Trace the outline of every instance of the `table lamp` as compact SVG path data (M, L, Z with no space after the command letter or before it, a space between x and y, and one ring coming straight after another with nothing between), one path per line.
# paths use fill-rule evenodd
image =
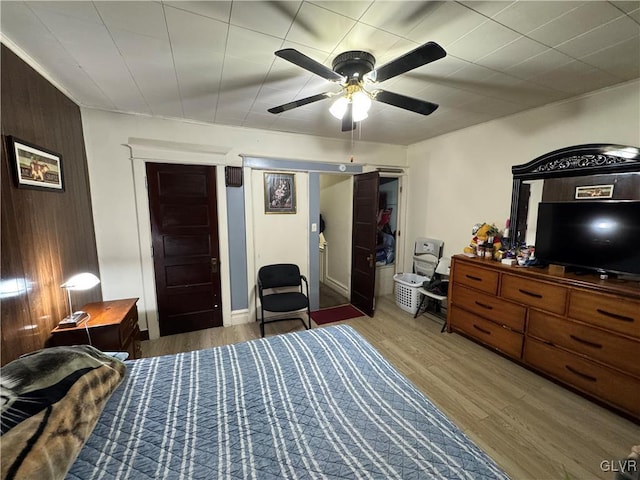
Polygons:
M101 282L98 277L91 273L81 273L73 276L60 286L67 290L69 309L69 316L65 317L59 324L60 329L61 328L75 327L84 319L89 316L85 311L73 311L71 297L71 291L87 290L95 286Z

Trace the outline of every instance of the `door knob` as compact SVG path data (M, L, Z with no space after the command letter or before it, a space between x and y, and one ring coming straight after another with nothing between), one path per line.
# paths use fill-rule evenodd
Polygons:
M367 257L367 261L368 261L370 269L371 267L372 269L374 265L373 264L374 255L373 254L369 254Z
M214 274L218 273L218 259L214 257L212 258L211 259L211 272Z

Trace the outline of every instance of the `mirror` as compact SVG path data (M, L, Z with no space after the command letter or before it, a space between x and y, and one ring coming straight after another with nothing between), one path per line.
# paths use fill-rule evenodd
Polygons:
M536 227L538 215L538 205L542 200L544 180L532 180L524 181L522 187L523 191L528 191L528 197L525 203L522 199L524 207L526 205L526 216L523 216L524 224L520 225L516 232L520 230L522 231L521 238L524 238L524 243L527 245L535 245L536 233Z
M640 190L637 185L640 180L640 149L636 147L604 144L585 144L560 149L541 156L527 163L512 167L513 179L510 221L512 232L511 246L535 245L535 234L538 204L542 201L576 201L576 193L581 185L595 185L615 184L614 197L607 197L631 200L640 200Z

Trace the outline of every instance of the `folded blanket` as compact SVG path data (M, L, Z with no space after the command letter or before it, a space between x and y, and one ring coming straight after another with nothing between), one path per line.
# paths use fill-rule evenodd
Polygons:
M122 362L88 345L69 347L55 347L38 351L15 360L0 369L1 420L2 434L0 438L1 479L53 479L64 478L93 429L108 399L124 377L125 367Z

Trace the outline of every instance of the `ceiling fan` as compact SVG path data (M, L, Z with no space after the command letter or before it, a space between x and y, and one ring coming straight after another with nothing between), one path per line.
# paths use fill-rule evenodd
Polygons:
M445 50L435 42L429 42L375 69L375 57L366 51L348 51L340 54L334 58L331 69L296 50L289 48L276 51L275 55L341 86L341 92L325 92L268 109L269 113L278 114L305 105L331 97L340 96L330 109L331 113L342 120L342 131L352 131L356 123L364 119L373 100L388 104L424 115L429 115L438 108L437 104L380 89L371 90L371 87L404 73L447 56Z

